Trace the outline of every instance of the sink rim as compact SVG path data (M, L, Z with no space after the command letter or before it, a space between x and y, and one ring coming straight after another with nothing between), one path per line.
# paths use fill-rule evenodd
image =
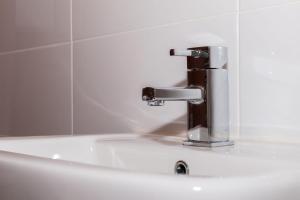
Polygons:
M250 180L253 178L257 178L263 175L239 176L225 176L205 177L192 175L188 176L180 176L172 174L157 173L149 172L131 171L126 169L122 169L110 167L95 165L84 163L72 161L64 160L56 160L49 158L36 156L28 154L24 154L10 151L0 150L0 161L1 160L13 161L18 162L17 160L19 159L25 163L30 164L31 161L35 164L42 165L47 164L53 167L65 167L78 168L78 170L90 170L99 172L100 171L108 173L126 174L130 174L132 176L143 176L164 177L179 179L185 178L190 179L199 179L215 181L218 180L227 180L246 179ZM72 139L83 138L90 140L97 138L97 140L108 141L115 140L116 138L119 140L124 139L149 138L174 140L180 143L184 138L176 136L163 136L144 134L142 135L129 133L123 134L117 133L119 134L113 134L81 135L71 136L67 135L59 136L42 136L20 137L10 137L0 138L0 148L1 150L1 142L27 141L40 140ZM279 174L296 174L300 175L300 169L296 169L282 170L272 171L268 173L263 174L264 177L273 177ZM205 153L217 153L211 150L211 149L203 147L187 147L194 149L206 149ZM239 140L235 142L238 144L246 141ZM250 144L253 143L257 144L257 142L252 142L251 140ZM228 148L226 147L218 147L218 149L223 148ZM300 163L296 162L299 166L300 166ZM266 142L261 144L267 144Z

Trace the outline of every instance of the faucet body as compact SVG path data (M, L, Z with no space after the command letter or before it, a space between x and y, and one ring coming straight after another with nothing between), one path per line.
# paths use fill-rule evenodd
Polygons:
M186 88L152 88L150 87L144 88L142 96L144 101L147 101L150 106L161 106L166 101L187 101L187 108L188 112L187 121L187 140L183 143L186 145L211 147L231 145L234 143L229 140L229 110L228 81L227 58L227 48L223 47L198 47L196 48L191 48L185 51L179 51L171 50L170 54L173 56L187 56L187 79L188 84Z

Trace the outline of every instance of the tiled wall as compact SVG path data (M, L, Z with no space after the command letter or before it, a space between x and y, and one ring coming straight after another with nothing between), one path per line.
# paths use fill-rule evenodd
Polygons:
M72 130L71 121L72 101L71 90L72 86L71 81L71 74L72 70L71 61L71 5L69 0L0 0L0 106L0 135L18 136L33 135L70 134Z
M183 48L206 45L223 45L229 47L230 107L231 132L233 136L237 136L239 120L241 125L241 135L247 136L256 133L263 135L274 133L298 132L300 119L297 114L300 110L300 97L297 93L300 77L298 49L300 30L299 22L300 2L289 0L188 0L184 1L174 0L154 0L150 1L134 0L0 0L0 135L14 135L88 134L120 132L173 132L181 133L185 128L186 107L184 102L169 102L163 107L148 107L141 99L141 89L146 86L184 86L186 82L186 69L185 58L170 57L168 53L171 48Z
M300 42L300 1L284 0L240 0L240 70L240 118L241 128L240 132L241 136L260 138L286 138L300 133L300 95L299 91L300 81L300 50L299 46Z

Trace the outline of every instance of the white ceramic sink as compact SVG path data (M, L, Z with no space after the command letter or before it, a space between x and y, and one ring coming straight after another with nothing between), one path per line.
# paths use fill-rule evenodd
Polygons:
M300 146L279 144L247 142L237 141L235 145L230 147L219 147L214 149L182 146L182 138L150 136L141 136L129 134L120 134L118 135L104 135L84 136L54 137L6 138L0 139L0 200L55 200L59 199L66 200L118 200L122 199L135 200L166 200L170 199L179 200L261 200L300 200ZM190 175L181 175L175 174L175 165L176 161L184 161L188 166Z

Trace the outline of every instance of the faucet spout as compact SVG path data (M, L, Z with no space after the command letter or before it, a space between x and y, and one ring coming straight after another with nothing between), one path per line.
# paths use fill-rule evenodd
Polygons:
M204 102L204 91L200 88L182 88L178 87L168 88L159 88L145 87L147 88L143 88L142 94L142 98L143 100L148 102L148 105L153 106L163 106L165 101L188 101L189 103L196 104L200 104Z

